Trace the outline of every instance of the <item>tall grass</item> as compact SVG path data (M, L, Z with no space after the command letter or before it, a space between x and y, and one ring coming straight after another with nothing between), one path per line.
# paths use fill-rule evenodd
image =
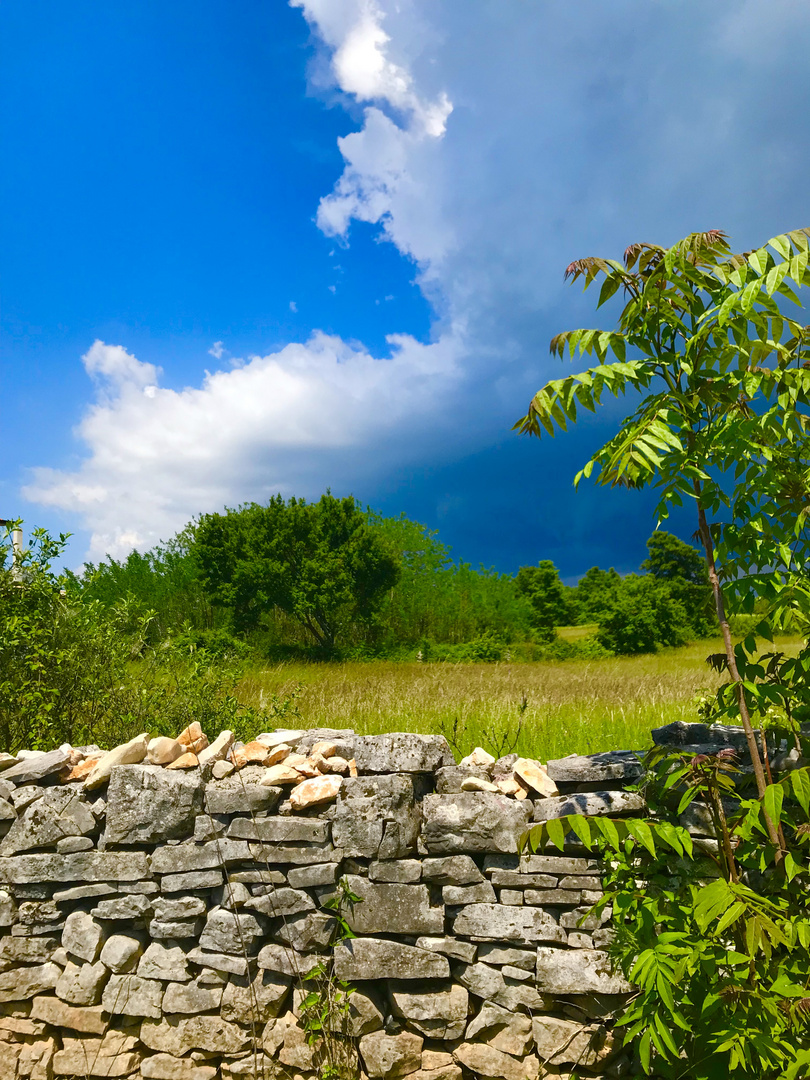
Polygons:
M328 664L282 664L248 671L237 692L243 701L258 707L270 693L282 693L301 683L302 691L298 700L301 726L352 728L362 734L404 731L455 735L456 749L464 754L478 744L494 752L514 750L527 756L542 759L614 749L644 749L650 742L650 729L677 720L696 721L695 696L702 691L715 691L720 681L705 664L706 655L723 650L719 641L707 641L650 655L589 661L474 664L413 663L375 661ZM778 648L796 651L800 642L782 639Z

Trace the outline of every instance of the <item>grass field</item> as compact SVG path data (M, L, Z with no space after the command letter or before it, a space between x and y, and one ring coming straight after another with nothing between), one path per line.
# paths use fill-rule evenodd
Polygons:
M695 695L702 690L715 690L720 681L705 664L706 655L723 650L719 639L645 656L589 661L475 664L352 662L333 664L284 664L250 671L238 689L241 699L257 706L274 693L287 693L299 684L302 688L297 702L302 726L348 727L366 735L393 731L444 732L463 754L479 744L496 754L514 751L543 760L573 753L589 753L611 749L644 749L650 742L650 729L675 720L695 721ZM778 648L794 651L800 642L785 638Z

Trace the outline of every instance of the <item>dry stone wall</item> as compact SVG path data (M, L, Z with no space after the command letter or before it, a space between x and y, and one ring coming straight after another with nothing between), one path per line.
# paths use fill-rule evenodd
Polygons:
M141 737L106 754L90 746L0 759L0 1080L136 1076L151 1080L208 1080L255 1076L314 1077L322 1074L324 1047L308 1042L300 1011L309 972L333 954L335 975L356 987L342 1024L357 1044L361 1076L438 1080L558 1077L627 1075L631 1062L610 1029L629 988L611 968L604 948L611 930L598 919L580 920L600 894L600 867L583 852L518 857L518 840L532 822L575 811L625 813L639 809L639 796L623 789L640 774L632 752L576 756L541 764L512 756L496 761L480 749L458 765L442 737L407 734L360 737L349 731L271 732L244 747L227 731L210 743L194 724L177 740ZM334 916L327 905L342 881L362 900L345 914L356 937L332 946Z

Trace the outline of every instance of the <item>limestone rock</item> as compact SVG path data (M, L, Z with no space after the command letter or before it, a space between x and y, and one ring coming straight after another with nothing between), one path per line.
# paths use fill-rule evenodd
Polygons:
M625 782L637 779L642 774L642 767L639 755L631 751L612 751L589 755L571 755L563 759L549 760L546 767L550 778L556 782L583 784L613 780Z
M250 851L246 842L233 840L220 840L201 844L184 844L173 846L161 846L156 848L151 858L151 868L154 873L177 874L184 872L220 867L224 863L247 861L250 859Z
M421 875L421 861L414 859L399 859L395 860L375 861L369 867L369 880L376 882L406 884L419 882Z
M566 934L550 915L540 908L515 907L493 904L473 904L461 909L454 919L453 930L456 935L478 939L500 941L514 941L528 944L543 941L566 943Z
M59 854L68 854L85 851L92 850L95 846L90 836L67 836L57 841L56 845L56 849Z
M152 907L150 899L142 894L133 894L101 900L91 911L91 915L100 920L129 921L141 919L146 915L151 913Z
M114 934L107 939L102 948L99 961L116 974L128 973L136 967L143 952L142 942L137 938L129 935L119 934Z
M142 978L133 974L116 975L112 974L104 989L102 996L102 1006L109 1014L136 1017L148 1017L156 1019L161 1018L161 1005L163 994L163 984L156 980Z
M533 1037L532 1022L530 1016L508 1010L490 1002L486 1002L476 1017L469 1023L465 1035L466 1041L486 1042L497 1050L521 1059L532 1049ZM540 1047L540 1056L544 1057L543 1049Z
M345 914L348 924L355 933L362 934L389 933L395 926L397 934L438 934L444 931L444 907L431 907L429 891L426 885L377 884L356 875L345 875L349 887L362 901Z
M460 760L459 766L476 766L486 768L495 764L496 758L480 746L474 749L470 754Z
M381 1031L376 1031L360 1038L359 1051L369 1077L390 1080L408 1075L420 1068L423 1039L415 1034L405 1031L397 1035L388 1035Z
M523 783L543 797L552 797L558 795L557 786L549 776L545 768L537 762L526 758L518 758L515 762L513 767L514 777Z
M199 760L194 752L186 751L165 767L167 771L180 771L199 767Z
M190 979L186 955L180 946L167 946L157 942L153 942L147 948L139 962L137 972L141 978L178 982Z
M154 915L159 919L191 919L204 915L207 909L205 900L201 897L195 896L186 896L176 898L158 897L153 900Z
M474 1043L464 1042L453 1051L455 1059L483 1080L537 1080L539 1073L539 1063L536 1055L526 1056L519 1060L494 1048L486 1043Z
M212 743L199 751L197 755L200 766L204 766L225 759L228 755L234 743L234 732L226 729L221 732Z
M542 821L576 814L592 816L643 811L646 804L642 796L635 792L615 791L604 791L600 792L586 792L539 800L534 805L534 821Z
M215 1080L218 1071L214 1066L202 1065L188 1058L177 1058L168 1054L158 1053L146 1057L141 1064L141 1076L146 1080Z
M266 772L259 783L264 786L286 786L292 784L294 785L302 782L302 775L295 769L283 763L278 763L267 768Z
M14 964L46 963L52 960L59 945L59 940L56 936L28 937L16 937L8 935L0 939L0 963L4 962Z
M290 795L290 802L294 810L302 810L329 802L336 798L343 782L342 777L330 774L320 776L304 781L293 790Z
M183 838L193 832L195 819L203 810L203 783L200 774L177 776L171 775L156 765L123 765L116 769L110 779L107 798L106 839L108 843L149 844L175 838Z
M319 912L310 912L289 918L285 918L283 923L276 933L276 938L300 952L324 952L330 944L335 922L334 916Z
M4 781L19 785L37 782L49 776L62 771L69 763L71 755L61 748L37 756L18 760L16 764L12 764L3 771L3 777Z
M47 964L15 968L0 974L0 1002L17 1001L24 1001L44 991L53 990L61 974L61 969L53 962Z
M307 975L321 963L321 958L314 954L303 955L284 945L272 943L265 946L260 952L258 958L258 964L259 968L271 971L294 978L299 979Z
M441 885L450 885L457 886L477 884L484 881L484 877L473 859L468 855L456 855L440 858L427 858L422 861L422 880Z
M263 1023L279 1014L287 998L290 988L290 979L269 971L260 970L256 976L251 979L249 975L241 976L232 976L224 990L221 1008L221 1015L224 1020L231 1020L249 1027L256 1022Z
M308 888L315 886L335 884L339 865L333 862L301 867L293 867L288 871L287 879L290 886L297 889Z
M68 915L62 935L62 945L70 953L77 957L90 963L95 962L98 958L106 935L102 926L87 912L75 911Z
M201 725L195 721L182 731L177 737L177 741L182 744L186 752L196 755L208 746L208 739L202 730Z
M268 749L261 741L254 741L245 745L237 746L232 750L231 759L238 770L248 764L263 764L268 756Z
M182 892L192 889L206 889L221 886L224 880L222 871L213 869L205 870L184 872L175 874L165 874L161 880L161 891L165 893Z
M422 837L429 854L452 854L466 852L516 852L519 838L527 830L531 808L499 794L467 792L455 795L426 795L423 801L423 819Z
M97 827L95 819L83 794L67 788L56 787L47 790L43 796L28 806L14 822L0 845L0 854L9 855L39 847L54 846L64 837L84 836L94 832Z
M347 779L341 788L333 825L333 840L346 854L373 857L381 860L400 859L416 852L421 817L415 802L414 777L404 774L366 776Z
M109 780L113 769L117 766L140 763L146 757L147 747L150 740L148 733L142 733L126 743L115 748L100 758L84 781L84 789L93 790L102 786Z
M250 953L257 951L257 945L264 932L264 924L254 915L245 911L233 912L223 908L210 911L199 943L200 949L230 954L241 955L244 948Z
M239 813L259 813L273 809L279 801L281 791L280 787L264 786L258 783L242 782L242 774L238 774L238 784L232 786L223 783L209 784L206 789L206 810L209 815L229 815Z
M293 744L297 742L305 735L305 731L288 729L286 730L282 729L271 733L261 733L256 737L256 741L260 741L268 748L272 748L284 743Z
M219 1010L223 994L223 988L202 986L195 982L172 982L167 985L162 1000L162 1013L167 1014L196 1014L215 1011Z
M603 1027L587 1026L553 1016L533 1017L533 1033L539 1055L551 1065L575 1064L592 1071L615 1056L621 1048L621 1042Z
M0 858L0 881L16 884L65 881L92 882L118 882L135 881L150 877L148 856L142 852L97 852L93 851L61 856L54 854L32 854Z
M368 937L353 939L337 946L334 951L334 969L337 977L348 981L378 979L383 971L387 979L418 979L447 978L450 973L447 957L398 942Z
M306 891L287 888L275 888L263 895L254 898L245 903L245 908L272 918L276 918L294 915L314 908L314 902Z
M55 991L58 998L70 1004L80 1006L95 1006L101 1001L102 991L109 974L103 962L99 961L93 964L85 963L78 965L70 961L65 965L55 985Z
M163 736L152 739L147 746L147 760L153 765L167 765L179 758L187 750L178 740Z
M467 989L457 983L447 982L426 982L422 983L391 984L390 991L393 1014L407 1020L409 1026L428 1038L453 1041L462 1037L466 1027L469 997Z
M229 761L221 759L212 764L212 775L214 779L219 780L231 775L235 770L235 766Z
M228 829L228 836L232 838L266 842L287 843L303 842L312 843L325 843L329 836L329 822L318 818L274 817L251 819L238 817L232 821Z
M138 1068L142 1056L132 1049L137 1045L137 1040L120 1032L108 1032L102 1038L94 1037L78 1039L63 1037L63 1049L55 1053L53 1061L53 1070L56 1075L87 1077L122 1077L128 1075Z
M500 970L481 962L455 969L456 979L471 992L470 993L484 1001L493 1002L510 1011L528 1010L532 1012L542 1011L552 1006L552 999L541 994L532 986L507 980Z
M631 987L619 972L613 972L609 955L604 951L583 949L571 950L562 950L541 946L537 950L537 985L540 990L550 994L560 995L598 993L605 994L620 994L630 992Z
M416 947L441 954L467 963L471 963L475 960L477 950L475 944L450 937L440 937L420 936L415 943Z
M468 776L461 781L460 788L460 792L490 792L499 793L499 789L495 784L488 780L474 776Z
M85 1033L103 1035L107 1029L109 1022L101 1007L77 1007L71 1006L52 996L36 996L31 1003L30 1016L34 1019L40 1020L54 1027L59 1027Z
M446 739L439 735L424 735L409 733L393 733L357 738L354 755L359 773L432 773L442 766L454 764L453 756Z
M250 1032L216 1015L202 1015L187 1017L166 1017L158 1021L145 1020L140 1029L140 1039L150 1049L180 1058L192 1050L210 1050L213 1046L222 1056L234 1056L248 1050L250 1045Z
M353 1039L383 1028L387 1006L379 994L370 988L362 991L355 989L348 999L348 1011L342 1014L333 1014L327 1021L329 1028Z
M442 899L444 904L450 906L457 906L482 903L496 903L496 897L494 889L491 883L485 881L474 885L458 886L443 886L442 891Z
M249 963L247 959L241 956L237 956L220 953L207 952L201 949L191 949L186 955L189 962L204 968L210 969L217 973L230 973L241 976L247 974L249 967Z
M501 966L508 965L512 967L526 970L533 973L536 967L536 949L523 949L496 944L482 943L478 948L478 959L487 964L495 966Z

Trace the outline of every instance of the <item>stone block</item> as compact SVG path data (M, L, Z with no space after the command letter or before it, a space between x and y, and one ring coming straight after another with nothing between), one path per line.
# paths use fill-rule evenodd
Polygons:
M53 1027L64 1028L84 1033L104 1035L110 1022L100 1006L92 1007L77 1007L69 1005L53 996L36 996L31 1003L30 1016Z
M335 918L331 915L319 912L312 912L285 919L276 932L276 938L300 952L323 952L329 947L335 926Z
M157 980L143 978L134 974L113 975L109 978L102 995L102 1007L111 1014L138 1018L145 1017L160 1019L163 993L163 984Z
M339 864L330 862L301 867L293 867L288 871L287 878L289 884L292 888L301 889L317 886L334 884L337 879Z
M151 863L152 872L160 874L176 874L218 868L233 862L249 861L251 856L247 842L236 840L220 840L201 844L187 843L157 847L152 854Z
M59 940L56 936L36 937L12 937L11 935L0 938L0 962L5 962L13 964L37 964L46 963L52 959L60 944Z
M524 1011L535 1012L547 1010L553 1006L553 999L543 995L532 986L506 978L500 969L479 962L471 965L454 967L454 976L470 993L486 1002L493 1002L512 1012Z
M200 1064L189 1058L179 1058L166 1054L159 1053L148 1056L141 1062L140 1073L144 1080L215 1080L217 1069L213 1066Z
M610 780L630 782L638 778L643 771L639 755L631 751L611 751L588 755L571 755L565 758L549 760L546 767L549 777L554 781L560 783L590 784Z
M7 768L3 772L3 781L19 786L25 784L35 783L47 777L60 772L69 764L70 754L61 748L43 754L21 760Z
M67 917L62 935L62 945L70 954L90 963L95 962L98 958L106 936L104 928L88 913L80 911L70 912Z
M0 855L7 856L37 848L53 846L64 838L87 836L98 828L85 795L74 788L57 787L46 790L42 797L29 805L12 824L10 829L0 845Z
M103 900L91 910L91 915L97 919L111 921L129 921L141 919L152 912L152 904L149 898L142 894L133 894Z
M116 974L127 973L135 969L143 952L143 944L139 938L122 934L114 934L105 941L100 954L100 962Z
M252 819L248 818L237 818L232 821L228 829L228 836L232 838L275 843L296 843L300 842L322 844L328 840L330 825L328 821L316 818L274 817Z
M555 875L536 873L523 873L518 870L493 870L490 879L493 885L515 889L531 888L544 889L556 888L559 879Z
M158 942L152 942L147 948L141 957L138 964L137 973L141 978L176 982L190 980L186 954L182 948L176 945L168 946Z
M453 855L453 856L425 858L422 862L422 880L442 886L446 885L459 886L476 884L484 881L484 877L473 859L468 855Z
M271 866L275 864L311 865L326 862L340 862L344 856L344 851L329 844L280 844L276 845L249 842L249 857L254 862ZM230 843L241 843L236 840Z
M18 855L0 859L0 881L18 885L28 883L55 882L114 882L137 881L150 877L149 859L145 852L99 852L93 851L69 855L41 854Z
M523 949L505 946L494 943L481 943L478 948L478 956L479 960L493 966L499 966L508 965L529 971L534 973L536 966L536 949Z
M280 787L267 786L256 783L244 782L244 772L240 771L237 775L215 783L208 783L205 792L205 805L207 813L213 815L252 814L269 811L275 808L281 796Z
M394 982L389 985L393 1014L404 1019L410 1027L429 1039L453 1041L463 1037L467 1021L469 999L468 990L456 982L434 982L419 983L409 982L402 984Z
M363 990L355 989L348 999L348 1009L345 1013L332 1015L326 1023L329 1028L351 1038L355 1038L383 1028L388 1005L379 993L367 987Z
M602 1026L589 1026L552 1016L535 1016L533 1020L533 1031L538 1053L548 1064L554 1066L570 1064L592 1071L608 1063L621 1050L621 1042Z
M165 893L184 892L189 890L214 888L223 884L224 876L221 870L215 869L164 875L161 880L161 891Z
M315 905L309 894L302 890L280 887L247 901L244 908L257 912L270 918L279 918L293 915L313 909Z
M419 882L421 875L421 861L414 859L395 859L397 860L376 861L369 866L369 879L374 882L397 883L414 883Z
M241 976L247 974L249 967L249 961L242 956L230 955L222 953L208 952L201 949L191 949L186 955L188 961L205 969L209 969L217 973L229 973Z
M131 844L150 844L172 839L181 839L193 833L195 818L202 812L204 787L202 777L199 771L182 774L167 771L159 766L135 764L120 766L112 771L108 789L105 839L108 843Z
M394 927L399 934L441 934L444 929L444 907L431 907L429 890L425 885L377 884L356 875L346 875L348 886L362 901L344 915L352 930L358 934L390 933Z
M270 971L261 970L251 979L250 975L238 976L232 975L224 990L221 1008L221 1015L223 1019L236 1022L249 1027L256 1022L263 1023L277 1016L284 1006L290 991L290 978Z
M258 952L258 943L264 933L264 923L257 916L245 911L233 912L223 908L217 908L209 913L203 932L199 940L199 947L204 950L241 956L245 950L250 954Z
M293 978L300 979L310 973L322 962L322 958L314 954L302 954L291 948L282 944L271 943L263 947L258 956L258 964L259 968L270 971Z
M223 988L202 986L194 982L171 982L166 986L162 1001L162 1013L167 1014L197 1014L218 1011L220 1007L223 994Z
M485 852L517 852L519 839L527 831L531 809L528 801L520 802L505 796L489 793L468 792L455 795L427 795L423 801L423 819L422 838L429 854L447 854Z
M440 937L420 936L415 943L416 947L440 954L467 963L471 963L475 960L477 949L475 944L448 936Z
M454 1059L482 1080L537 1080L539 1073L539 1062L536 1056L528 1055L518 1059L500 1051L486 1043L472 1043L466 1042L454 1049Z
M149 739L148 733L142 733L126 743L115 748L99 759L84 781L85 790L93 790L106 784L110 778L115 768L142 762L146 756Z
M158 897L153 902L153 906L155 917L162 920L169 919L191 919L199 917L206 913L207 907L205 900L198 896L183 896L175 898Z
M522 1013L513 1012L488 1001L470 1022L465 1033L466 1041L485 1042L499 1051L521 1059L533 1049L533 1038L532 1021L530 1017Z
M615 791L601 791L599 792L586 792L538 800L534 804L533 820L537 822L572 815L600 816L643 811L646 804L642 796L635 792Z
M604 994L620 994L629 992L632 988L619 971L614 971L609 955L604 951L582 949L563 950L540 946L537 950L537 966L536 971L537 985L540 990L549 994L560 995L597 993Z
M148 932L150 937L156 940L183 940L198 939L203 923L202 918L184 920L152 919L148 925Z
M423 1039L413 1033L404 1031L396 1035L388 1035L382 1031L375 1031L360 1038L359 1051L369 1078L385 1078L385 1080L394 1080L414 1072L420 1068Z
M70 1004L80 1006L94 1006L100 1002L103 988L108 978L109 972L103 962L100 960L93 964L85 963L78 965L69 961L62 971L55 985L55 991L58 998Z
M140 1029L140 1039L149 1049L179 1058L193 1050L209 1051L214 1047L221 1056L235 1056L247 1051L250 1046L250 1032L218 1016L212 1015L188 1016L169 1016L157 1021L145 1020Z
M337 945L334 951L334 970L337 977L348 981L361 980L378 980L383 972L387 979L415 979L448 978L450 973L449 962L445 956L395 941L366 937L359 937Z
M458 906L481 903L496 903L497 898L492 884L486 880L474 885L460 886L442 886L442 899L444 904L450 906Z
M454 935L481 940L516 942L530 944L542 941L565 943L566 938L565 932L548 913L539 908L515 907L494 904L474 904L460 909L453 922Z
M54 989L61 973L61 969L53 962L44 964L17 968L0 973L0 1002L19 1001L25 1001L42 992Z

